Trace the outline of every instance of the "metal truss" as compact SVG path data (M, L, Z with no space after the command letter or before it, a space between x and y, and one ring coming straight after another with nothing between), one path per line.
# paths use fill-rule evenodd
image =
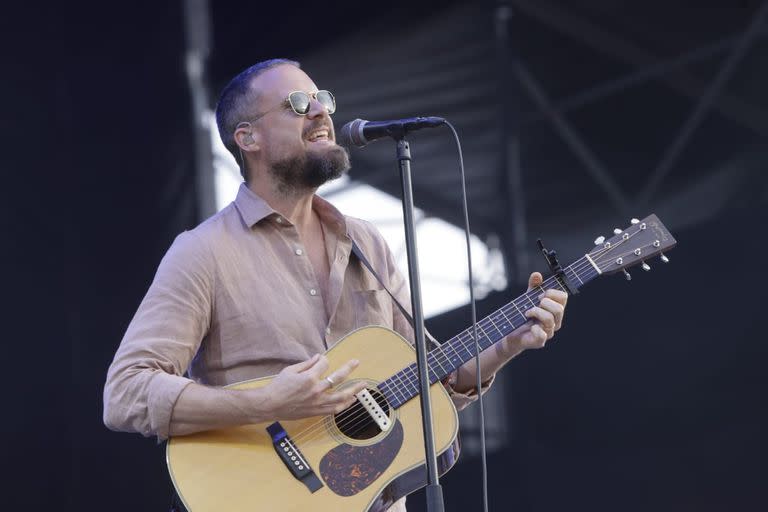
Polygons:
M558 103L551 100L529 70L517 59L511 59L508 63L518 81L540 110L540 116L549 121L560 136L577 156L588 172L607 195L618 212L625 215L638 204L645 205L656 192L679 158L687 144L710 110L715 108L728 118L751 129L760 135L768 135L765 116L755 114L756 109L735 98L722 94L724 87L755 40L765 34L764 20L768 14L768 1L763 3L741 36L726 38L670 60L660 61L642 49L544 0L510 0L519 9L560 31L577 38L586 44L642 68L620 79L597 86ZM636 201L630 201L577 131L565 119L564 112L655 77L659 77L693 62L723 51L728 48L732 49L712 81L703 90L700 82L678 72L677 77L667 76L665 82L677 90L698 100L675 138L669 145Z

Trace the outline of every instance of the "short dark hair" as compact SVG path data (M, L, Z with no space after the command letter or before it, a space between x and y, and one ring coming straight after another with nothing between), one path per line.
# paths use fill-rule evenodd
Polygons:
M253 65L238 74L225 86L220 95L216 108L216 121L220 137L224 145L234 157L240 168L240 172L247 181L245 165L240 159L239 147L234 139L234 132L238 124L249 117L254 116L258 113L248 111L248 106L254 101L256 96L250 88L251 81L266 70L281 65L290 65L300 68L300 63L292 60L278 58L260 62Z

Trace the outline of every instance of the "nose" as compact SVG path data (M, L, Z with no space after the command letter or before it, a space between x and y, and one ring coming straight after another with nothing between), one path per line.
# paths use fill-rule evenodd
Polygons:
M310 97L310 109L306 116L311 119L325 117L330 117L326 108L323 104L319 102L316 98Z

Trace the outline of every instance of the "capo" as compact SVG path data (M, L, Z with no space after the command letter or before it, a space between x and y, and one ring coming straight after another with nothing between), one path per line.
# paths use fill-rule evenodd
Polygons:
M550 269L555 277L567 291L569 295L574 295L578 293L578 289L573 284L560 265L555 250L548 250L545 248L541 239L537 239L537 245L544 256Z

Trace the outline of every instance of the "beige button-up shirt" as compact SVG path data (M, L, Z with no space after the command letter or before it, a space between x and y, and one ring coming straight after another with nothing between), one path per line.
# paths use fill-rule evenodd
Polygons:
M413 329L376 279L351 253L353 238L392 293L410 310L409 288L383 238L370 223L343 215L329 203L316 195L312 204L323 225L330 271L326 307L312 266L295 227L243 184L234 202L192 230L179 234L160 264L155 277L126 332L108 372L104 393L105 423L112 429L157 436L160 441L168 437L173 407L183 388L193 380L206 385L220 386L276 374L284 367L325 351L347 333L362 326L376 324L391 328L412 341ZM449 382L449 391L459 409L475 397L454 392Z

